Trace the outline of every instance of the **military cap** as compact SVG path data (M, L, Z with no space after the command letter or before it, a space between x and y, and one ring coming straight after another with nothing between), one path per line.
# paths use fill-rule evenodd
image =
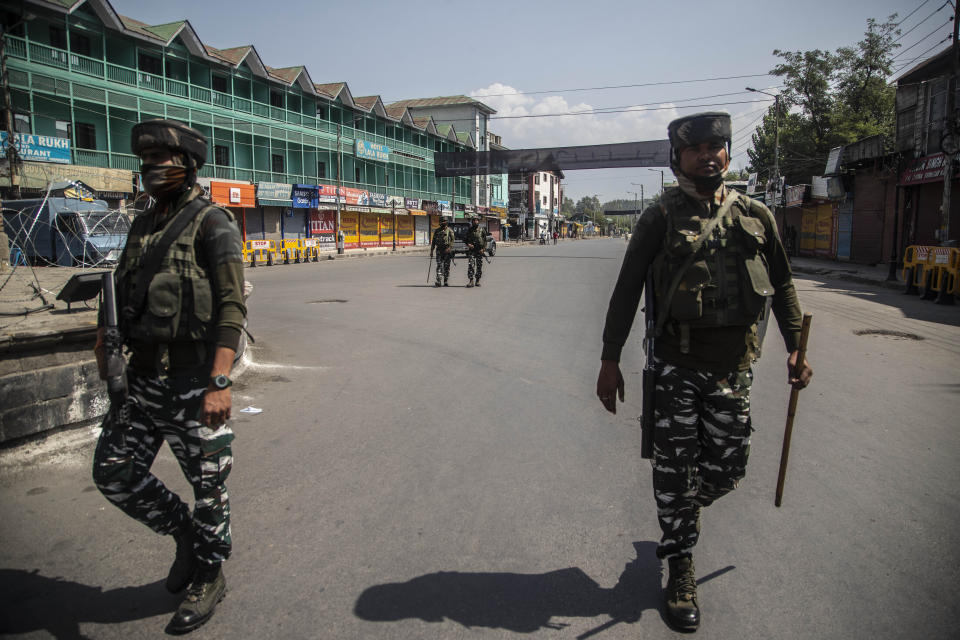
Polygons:
M676 150L695 145L715 139L721 139L730 144L732 137L732 128L730 115L723 112L702 112L673 120L668 126L668 136L672 147Z
M165 119L151 119L139 123L133 127L131 137L131 148L133 153L139 156L145 149L159 147L186 154L194 159L198 170L205 163L208 145L206 137L198 131L178 121Z

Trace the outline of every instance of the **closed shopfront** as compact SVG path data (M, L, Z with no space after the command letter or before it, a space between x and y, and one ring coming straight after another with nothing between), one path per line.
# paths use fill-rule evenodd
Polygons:
M259 237L263 239L280 240L282 221L292 204L291 195L292 185L287 183L261 182L256 185L256 196L260 219L260 232Z
M406 215L396 217L397 222L396 226L397 240L397 246L412 246L414 243L414 216Z
M359 232L359 213L352 211L342 211L340 216L341 222L341 229L344 235L344 248L348 249L360 247Z
M370 248L380 246L380 235L379 216L374 213L359 213L359 246L363 248Z
M243 241L247 241L248 226L247 211L256 208L256 196L255 187L250 183L234 182L209 181L209 191L212 202L231 210L239 223L241 229ZM260 235L262 227L262 220L257 214L255 225L252 230L256 235Z

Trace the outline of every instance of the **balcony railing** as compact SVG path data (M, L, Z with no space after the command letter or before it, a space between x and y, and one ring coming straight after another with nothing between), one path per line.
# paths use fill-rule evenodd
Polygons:
M97 78L111 82L213 105L225 109L252 114L269 119L302 126L309 129L335 134L340 126L313 116L272 106L268 104L212 90L208 88L88 57L9 35L5 37L8 56ZM419 157L428 165L433 165L433 155L428 149L381 135L364 132L349 126L342 126L341 133L345 150L359 138Z

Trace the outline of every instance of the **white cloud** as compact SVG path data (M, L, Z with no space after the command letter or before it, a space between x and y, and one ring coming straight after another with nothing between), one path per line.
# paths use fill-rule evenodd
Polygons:
M504 145L513 149L612 143L666 138L666 125L679 115L675 107L668 103L660 105L661 109L644 111L635 110L607 114L584 102L569 103L565 97L558 95L529 95L520 93L516 88L500 83L495 83L471 92L471 96L497 110L489 124L491 130L502 137ZM576 113L579 115L557 116L543 116L562 113Z

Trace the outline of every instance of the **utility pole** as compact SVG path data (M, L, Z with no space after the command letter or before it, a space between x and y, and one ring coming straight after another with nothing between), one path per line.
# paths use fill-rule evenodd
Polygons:
M951 57L951 75L947 81L946 136L950 138L952 143L948 149L944 149L943 195L941 209L941 223L937 239L942 243L950 239L950 231L949 227L951 211L952 187L958 133L955 92L960 74L960 48L958 48L958 38L960 27L960 3L954 2L954 11Z
M341 209L340 194L342 183L342 164L340 147L341 145L341 138L342 124L338 124L336 148L337 158L337 183L335 201L336 199L336 239L337 253L341 255L344 253L344 235L341 226Z
M775 188L779 193L779 184L780 180L779 167L779 124L780 98L780 94L773 94L750 87L746 87L747 91L763 94L774 98L775 122L775 139L773 179L775 184ZM775 206L776 202L766 204Z

